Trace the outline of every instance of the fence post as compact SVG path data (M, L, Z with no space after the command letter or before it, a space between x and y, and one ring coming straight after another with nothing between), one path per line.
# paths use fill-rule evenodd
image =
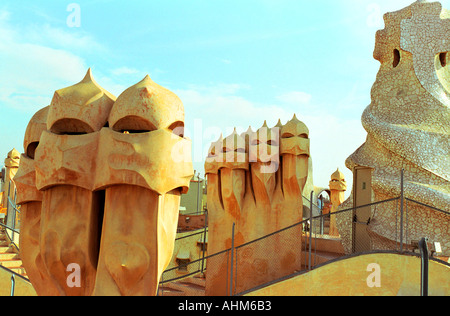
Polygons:
M12 274L11 279L11 287L10 296L14 296L15 290L15 276L16 275Z
M309 235L309 253L308 266L310 271L311 269L311 263L312 259L311 257L312 239L312 235L313 217L313 197L314 191L311 191L310 196L310 216Z
M206 209L205 214L205 222L203 238L203 244L202 242L203 248L202 258L201 271L203 274L204 270L204 263L205 259L206 245L206 240L208 220L208 212Z
M233 290L233 269L234 265L233 263L234 257L233 259L234 252L234 248L235 248L234 244L235 240L234 241L235 235L235 223L233 223L232 230L232 234L231 253L231 262L230 281L230 287L229 296L232 296Z
M158 292L157 296L164 296L164 290L163 286L164 282L164 271L161 276L161 280L160 280L158 288Z
M14 244L15 233L16 227L16 213L17 211L15 201L14 204L8 196L8 204L11 204L12 214L11 213L12 217L11 225L10 227L12 228L11 233L11 240Z
M405 217L405 235L404 242L406 246L408 244L408 201L409 200L405 199L404 209ZM406 251L408 251L408 248L406 247Z
M400 252L403 252L403 223L404 203L404 169L402 169L401 172L401 183L400 202Z
M419 241L419 245L421 256L421 296L428 296L428 274L429 266L428 268L429 261L428 248L427 244L428 238L423 238Z
M197 206L196 215L200 214L199 213L199 204L200 188L200 171L197 175Z

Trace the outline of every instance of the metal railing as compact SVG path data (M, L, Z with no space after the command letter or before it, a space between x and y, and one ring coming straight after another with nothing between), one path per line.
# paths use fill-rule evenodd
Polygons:
M404 196L404 183L402 170L400 196L390 199L352 207L328 214L322 214L322 209L313 203L313 191L310 196L310 211L309 218L285 228L240 245L232 243L232 247L217 253L206 256L206 247L203 247L202 257L197 260L168 269L164 272L160 284L160 289L162 296L165 284L207 271L214 272L222 272L221 277L226 278L224 293L231 295L241 295L259 288L268 282L266 276L270 275L270 281L279 280L311 270L324 264L319 259L317 251L317 242L319 238L333 237L326 232L325 223L334 221L338 224L340 237L351 241L351 245L342 256L360 252L389 251L401 253L414 252L421 249L412 242L426 235L431 243L438 241L432 231L418 231L411 225L414 207L426 208L442 217L445 221L450 221L450 212L415 200ZM17 249L18 245L14 243L14 234L20 234L20 224L17 220L21 210L16 206L15 200L16 191L11 199L10 194L11 185L9 185L7 201L7 208L6 223L0 223ZM391 217L395 222L392 236L382 236L374 229L367 229L375 224L381 207L395 212ZM358 227L366 227L371 239L377 239L376 244L350 233L346 235L342 227L346 227L351 231ZM370 215L368 222L361 222L354 215L359 209L366 209ZM207 227L205 226L202 230L177 239L186 238L193 235L202 235L206 242ZM15 276L30 281L15 272L8 270L14 276L11 280L11 293L14 295ZM291 253L290 261L286 269L286 263L278 255L284 252ZM181 268L190 268L188 274L180 274L176 272ZM259 262L261 266L248 267L248 261ZM261 268L260 274L256 276L248 271ZM280 269L282 263L284 268ZM234 232L232 236L234 241Z
M255 290L271 282L277 281L306 272L333 261L359 253L385 252L417 255L416 251L421 249L413 242L420 237L427 236L432 243L437 241L437 237L433 235L431 227L425 227L419 231L411 225L412 207L413 203L442 215L445 221L450 221L450 212L412 199L404 197L404 183L402 170L400 196L363 205L354 206L327 214L322 214L321 209L313 203L313 192L311 192L309 218L280 230L240 245L235 245L232 241L232 247L221 252L190 263L199 265L201 261L205 259L205 267L209 275L219 272L226 281L222 292L228 295L241 295ZM319 239L333 239L339 237L345 249L344 253L337 253L335 258L326 262L317 251L317 243ZM339 236L330 235L326 230L331 223L338 226ZM385 236L376 229L380 225L389 225L391 235ZM362 221L357 217L359 209L370 215L367 220ZM280 253L290 253L288 269L280 256ZM161 287L170 282L184 278L182 276L177 279L165 277L161 282ZM382 221L385 212L391 212L388 224ZM235 240L233 234L230 240ZM313 217L313 213L320 214ZM433 250L429 256L433 257ZM254 265L256 261L260 266ZM250 268L249 262L253 263ZM270 280L266 279L269 274Z
M8 185L8 190L3 193L7 193L6 200L7 203L6 208L6 215L3 222L0 221L0 226L4 231L9 239L10 245L13 245L19 252L19 245L15 242L16 238L20 233L20 208L16 204L17 191L14 186L14 193L11 198L11 187L14 182L11 179ZM0 268L7 272L7 273L11 274L11 286L10 295L14 296L15 292L16 278L18 277L30 283L29 279L1 265L0 264ZM4 183L2 181L2 187L4 187Z
M428 296L428 274L429 270L428 266L429 264L429 258L427 242L429 240L426 238L422 238L419 243L419 245L421 256L421 296Z

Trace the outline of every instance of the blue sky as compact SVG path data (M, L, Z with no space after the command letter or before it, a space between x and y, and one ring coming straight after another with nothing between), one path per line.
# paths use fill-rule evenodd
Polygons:
M203 160L210 144L221 132L227 136L235 126L243 132L250 124L255 131L266 119L269 125L275 125L279 117L285 124L294 114L309 126L315 185L326 187L331 174L339 167L351 184L351 172L345 168L345 159L364 142L366 134L360 123L361 114L370 101L370 91L380 64L372 58L376 30L384 28L382 18L383 13L400 9L408 5L413 1L301 0L178 0L118 1L108 0L86 1L23 1L1 0L0 5L0 155L5 156L14 147L21 151L26 124L35 112L50 103L54 91L79 82L90 66L97 82L116 96L148 74L156 82L175 92L185 104L187 134L193 141L194 167L203 173ZM74 17L71 2L79 9L79 25L73 25ZM449 1L441 1L445 8L450 8Z

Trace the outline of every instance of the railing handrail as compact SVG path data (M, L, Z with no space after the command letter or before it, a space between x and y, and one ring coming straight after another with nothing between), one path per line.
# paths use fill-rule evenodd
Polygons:
M4 266L0 265L0 269L2 269L6 271L8 273L15 275L15 276L20 278L27 282L31 283L29 279L18 273Z
M405 197L405 200L418 204L422 206L430 208L434 210L442 213L448 215L450 215L450 212L448 211L443 210L433 206L417 201L416 200Z

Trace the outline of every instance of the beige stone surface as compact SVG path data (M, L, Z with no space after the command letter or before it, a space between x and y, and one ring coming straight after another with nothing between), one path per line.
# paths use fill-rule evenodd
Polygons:
M450 211L450 103L448 97L450 92L449 75L449 13L437 2L418 1L405 8L385 15L385 28L377 32L374 56L381 64L371 95L373 100L363 113L362 122L368 133L367 141L347 159L346 165L350 170L357 166L365 166L374 168L372 183L374 201L400 196L400 170L405 168L405 196L446 211ZM408 203L408 240L418 240L425 234L433 241L440 241L445 253L450 252L450 242L448 228L450 224L447 216L415 204ZM391 202L390 206L379 206L369 228L374 235L393 242L399 239L394 228L400 225L396 216L396 209ZM351 206L352 196L343 205L344 209ZM342 228L350 223L342 219ZM373 247L383 247L374 243Z
M282 281L247 294L247 296L420 296L421 268L421 261L419 257L394 254L366 254L348 258L322 266L307 273ZM450 267L434 261L429 261L429 296L450 296L450 282L442 282L450 278ZM374 281L378 281L380 286L370 286ZM371 274L378 270L379 274Z
M233 222L235 226L235 247L302 221L302 191L307 181L309 153L309 133L306 125L295 117L285 125L280 124L270 129L266 123L254 133L251 129L240 135L234 131L231 135L212 144L205 165L208 182L207 194L209 234L208 252L213 254L231 247ZM246 246L238 260L239 269L237 278L240 282L236 286L236 291L240 292L253 286L270 281L286 273L292 272L299 265L301 254L290 249L278 247L282 243L288 244L298 239L301 233L301 224L298 230L282 240L275 238L250 246ZM228 259L219 256L208 260L208 275L206 287L206 295L225 295L227 268L226 261L222 265L219 261ZM266 252L278 254L282 260L270 260L265 254Z
M180 190L174 190L163 195L159 195L155 192L144 188L130 185L117 185L106 189L104 227L102 234L99 262L94 295L156 295L159 281L162 273L168 265L172 256L177 226L179 201L181 194Z
M24 150L25 156L30 157L28 158L34 159L36 149L40 141L41 133L47 129L47 118L50 106L48 106L41 109L35 113L28 124L25 132L24 141Z
M56 91L49 107L47 119L47 130L42 133L39 145L35 151L36 188L43 192L41 222L40 248L43 261L60 295L91 295L94 289L99 242L98 244L100 210L92 189L92 181L95 177L95 161L99 131L106 124L109 112L115 99L95 82L89 69L83 80L76 85ZM73 263L78 265L83 273L80 274L80 287L70 287L67 282L67 267Z
M172 256L177 226L180 197L183 192L187 192L193 171L190 155L190 140L183 138L184 116L183 106L176 95L156 84L147 76L142 81L126 90L119 96L110 113L109 122L112 130L101 132L106 133L106 139L100 142L100 153L108 163L99 166L97 174L96 187L106 187L104 225L103 225L99 258L99 268L94 295L156 295L158 283L162 273L168 265Z

